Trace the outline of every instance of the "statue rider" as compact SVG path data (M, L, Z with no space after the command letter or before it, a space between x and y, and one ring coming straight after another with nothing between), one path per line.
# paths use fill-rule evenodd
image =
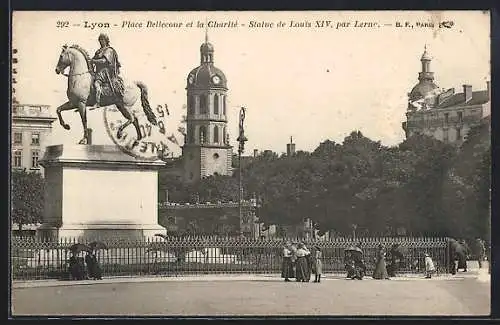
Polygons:
M100 107L100 102L104 86L109 85L113 95L121 99L123 95L123 82L120 76L120 64L117 53L110 45L109 37L105 34L101 33L98 39L101 47L96 52L91 62L95 65L95 76L94 83L96 94L96 107Z

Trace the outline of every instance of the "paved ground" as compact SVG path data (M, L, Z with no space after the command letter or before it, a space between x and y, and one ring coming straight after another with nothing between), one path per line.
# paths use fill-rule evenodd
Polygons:
M107 279L100 281L83 281L78 285L70 285L66 282L47 281L43 284L14 283L12 294L12 311L14 316L27 315L86 315L90 316L105 315L171 316L180 315L388 315L488 315L490 311L490 284L488 276L469 273L452 277L448 276L427 280L420 277L401 277L388 281L374 280L367 278L362 281L346 280L340 277L328 277L320 283L285 283L277 276L260 276L256 275L188 277L177 278Z

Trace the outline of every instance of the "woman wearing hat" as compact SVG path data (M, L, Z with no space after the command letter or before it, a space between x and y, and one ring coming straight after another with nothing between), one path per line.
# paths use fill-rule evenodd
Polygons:
M385 250L382 244L379 244L377 254L377 260L376 267L373 274L373 278L376 279L390 279L388 275L387 269L386 266L385 257L386 255Z
M314 282L317 283L319 283L321 278L322 270L322 253L319 246L317 245L315 246L314 261L314 268L315 278Z

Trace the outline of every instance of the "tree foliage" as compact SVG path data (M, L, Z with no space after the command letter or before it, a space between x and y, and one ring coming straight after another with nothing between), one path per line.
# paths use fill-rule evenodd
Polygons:
M25 170L13 170L11 176L11 213L12 221L18 224L20 231L23 225L39 223L43 221L44 191L45 184L44 180L39 173L33 172L28 172Z
M289 157L266 151L242 165L244 198L249 199L256 196L260 204L259 219L267 224L295 225L310 217L321 231L332 230L339 233L350 233L355 224L358 232L373 235L394 235L401 227L413 234L464 236L485 236L489 207L490 159L489 131L483 126L472 130L463 146L459 149L424 135L415 135L396 146L388 147L366 137L359 131L354 131L340 144L330 140L323 141L312 153L300 151ZM212 176L189 188L190 193L197 193L200 200L214 202L238 199L238 172L232 176ZM458 174L463 184L455 180Z

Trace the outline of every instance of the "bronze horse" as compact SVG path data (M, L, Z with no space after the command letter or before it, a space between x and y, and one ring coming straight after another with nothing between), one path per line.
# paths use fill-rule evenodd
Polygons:
M89 132L87 126L87 107L95 106L96 102L94 84L94 72L92 63L88 54L84 49L77 45L68 46L64 44L55 71L59 75L69 66L67 95L68 101L57 108L57 113L59 121L64 129L69 130L70 126L66 124L61 114L62 111L77 109L80 115L83 127L83 137L78 144L89 144ZM120 126L117 132L117 138L121 139L123 130L130 124L134 125L137 135L137 141L142 138L138 120L133 111L132 108L140 96L143 110L149 122L157 126L156 118L149 104L147 88L143 82L135 81L134 83L125 83L122 99L115 96L108 91L101 98L100 106L104 106L115 105L120 112L128 120L124 124Z

